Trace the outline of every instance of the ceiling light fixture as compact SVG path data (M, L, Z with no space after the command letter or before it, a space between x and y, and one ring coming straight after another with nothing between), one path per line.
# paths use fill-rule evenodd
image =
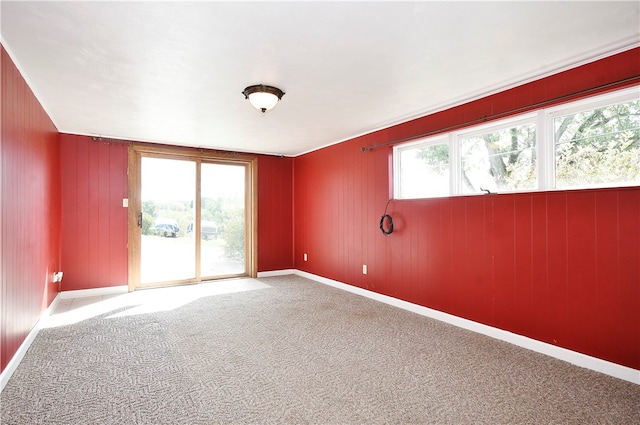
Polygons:
M281 90L275 87L261 84L249 86L242 92L245 98L249 100L252 106L264 113L275 107L285 93Z

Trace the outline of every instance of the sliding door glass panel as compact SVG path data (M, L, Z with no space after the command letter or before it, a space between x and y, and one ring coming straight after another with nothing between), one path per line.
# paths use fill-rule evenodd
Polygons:
M140 280L141 284L192 280L196 278L196 246L194 238L187 237L189 224L195 220L196 162L194 161L148 157L142 156L141 161L141 186L142 220Z
M233 164L201 163L201 256L200 260L202 277L209 277L246 274L246 225L245 182L246 166Z

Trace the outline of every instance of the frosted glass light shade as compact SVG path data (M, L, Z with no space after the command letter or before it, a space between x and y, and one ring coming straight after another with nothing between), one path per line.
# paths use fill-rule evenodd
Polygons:
M249 99L252 106L264 113L273 108L274 108L285 93L281 90L275 87L260 84L247 87L243 92L245 99Z
M249 95L249 100L252 106L261 111L265 112L271 109L277 105L279 98L275 94L264 92L256 92Z

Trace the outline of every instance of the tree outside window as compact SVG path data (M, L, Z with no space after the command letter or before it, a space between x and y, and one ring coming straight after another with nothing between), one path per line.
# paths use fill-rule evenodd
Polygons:
M640 100L626 102L558 117L554 119L555 162L556 188L564 188L621 184L640 184Z
M419 143L411 143L394 147L395 171L395 197L405 199L480 193L484 191L500 192L640 185L640 101L637 88L631 89L545 110L489 126L472 128L439 136ZM454 179L450 177L451 170L455 170ZM537 130L536 122L543 127Z

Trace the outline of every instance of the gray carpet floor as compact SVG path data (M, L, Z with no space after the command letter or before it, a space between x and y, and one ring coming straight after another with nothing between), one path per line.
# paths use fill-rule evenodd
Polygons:
M178 299L174 297L161 308L150 308L133 301L126 305L111 303L96 315L76 318L75 323L53 322L53 326L42 329L0 396L1 424L640 424L640 390L639 386L365 298L292 275L252 280L245 290Z

